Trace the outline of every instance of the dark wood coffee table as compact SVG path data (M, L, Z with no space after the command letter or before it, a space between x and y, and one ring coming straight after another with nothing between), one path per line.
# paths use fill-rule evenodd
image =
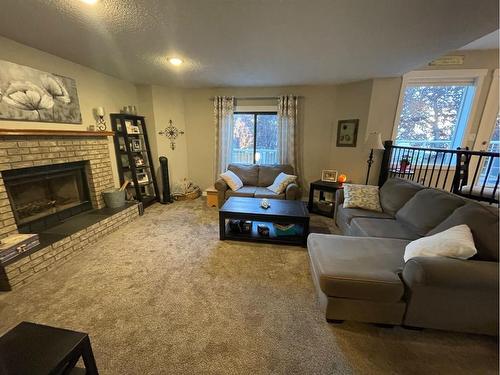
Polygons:
M224 204L219 211L220 240L235 240L257 242L265 242L306 246L307 237L309 233L309 213L304 202L300 201L282 200L269 199L271 206L267 209L260 207L261 198L230 197ZM228 221L232 219L237 220L248 220L252 221L252 228L250 233L235 233L230 230ZM277 234L275 229L272 223L289 224L295 224L298 231L297 235L283 236ZM269 236L263 236L258 233L257 228L258 223L267 225L270 231Z
M32 375L63 374L69 374L75 367L80 356L83 360L87 375L99 375L87 333L74 331L27 322L23 322L18 325L0 337L0 374Z

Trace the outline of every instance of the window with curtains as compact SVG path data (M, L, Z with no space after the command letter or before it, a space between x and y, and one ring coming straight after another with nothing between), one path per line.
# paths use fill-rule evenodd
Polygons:
M233 116L233 128L231 154L231 163L257 164L274 164L279 163L278 147L278 118L276 112L235 112Z

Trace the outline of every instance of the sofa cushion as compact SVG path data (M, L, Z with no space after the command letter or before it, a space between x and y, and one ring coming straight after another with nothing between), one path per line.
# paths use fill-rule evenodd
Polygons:
M343 221L350 225L352 219L357 217L378 218L390 219L392 218L389 214L382 212L373 211L356 208L345 208L341 204L337 208L337 222Z
M399 221L392 219L361 218L355 218L351 220L350 234L354 236L390 238L395 238L409 240L414 240L422 237L413 232Z
M380 189L380 201L383 211L393 216L400 208L419 191L423 189L423 186L414 182L405 179L397 178L389 178Z
M266 188L262 187L256 187L255 194L255 198L259 198L278 199L285 199L285 193L277 194L274 192Z
M296 182L297 176L293 175L289 175L282 172L276 177L276 178L272 185L268 186L267 189L268 189L276 193L276 194L280 194L284 192L289 184L294 183Z
M242 181L244 185L257 186L259 169L258 165L250 164L229 164L228 169L236 174Z
M408 262L410 259L420 257L443 257L461 259L465 260L473 256L477 253L472 234L469 227L465 224L462 224L429 236L422 237L409 243L406 247L404 255L405 262Z
M348 208L359 208L381 212L383 211L380 205L379 192L379 187L370 185L350 184L345 184L343 189L344 193L344 198L343 207Z
M294 168L290 165L282 165L278 164L276 165L260 165L258 173L258 181L256 186L262 187L266 187L272 185L278 175L283 172L289 175L294 175Z
M447 218L428 233L428 235L433 235L455 226L462 224L466 224L470 228L473 235L475 245L478 252L474 259L489 261L499 261L499 219L498 208L490 206L484 206L478 203L470 202L458 208Z
M396 219L400 221L407 226L413 231L421 236L423 236L449 216L457 208L465 204L463 199L450 193L438 189L426 188L416 193L396 214Z
M231 190L235 191L242 187L243 183L239 177L234 173L232 171L228 170L220 175L220 177L224 180Z
M228 189L225 194L226 199L233 196L236 197L254 197L254 195L256 191L256 187L254 186L244 186L239 189L235 191Z
M327 296L344 298L385 302L397 302L403 297L404 287L398 275L404 266L403 256L405 247L409 241L397 239L379 239L375 240L368 238L318 234L310 234L307 243L311 265L320 288Z

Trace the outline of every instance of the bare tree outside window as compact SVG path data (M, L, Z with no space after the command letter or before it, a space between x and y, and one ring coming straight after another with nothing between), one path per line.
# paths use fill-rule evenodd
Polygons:
M234 123L232 147L231 161L234 163L257 164L274 164L278 162L278 128L277 115L274 113L234 113Z
M459 146L464 129L460 128L466 126L467 118L472 102L470 92L474 90L472 86L466 85L448 85L438 86L430 85L428 86L408 86L405 91L396 140L397 145L428 148L451 149Z

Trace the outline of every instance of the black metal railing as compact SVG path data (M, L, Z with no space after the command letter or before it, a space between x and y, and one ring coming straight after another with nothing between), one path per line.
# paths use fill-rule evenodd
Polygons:
M417 182L425 186L443 189L468 198L491 203L498 203L499 198L500 154L494 152L472 151L465 149L450 150L446 149L424 148L394 145L392 141L384 141L385 149L379 179L380 187L389 177L399 177Z

